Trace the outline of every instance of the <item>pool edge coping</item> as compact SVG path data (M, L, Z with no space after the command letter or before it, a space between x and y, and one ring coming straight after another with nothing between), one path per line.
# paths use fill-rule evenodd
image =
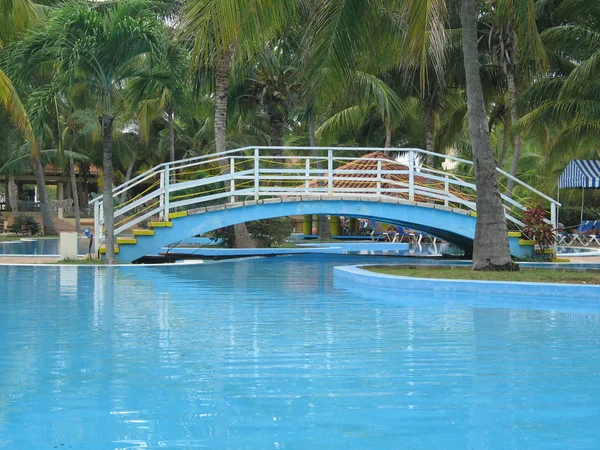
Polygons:
M483 280L459 280L439 278L423 278L384 274L373 272L363 269L363 267L376 266L375 264L360 264L362 265L340 266L334 267L334 283L344 281L358 284L364 286L376 287L404 291L409 290L439 293L472 293L494 295L512 295L517 296L530 295L557 298L567 297L573 299L600 300L600 285L591 285L556 283L491 281Z

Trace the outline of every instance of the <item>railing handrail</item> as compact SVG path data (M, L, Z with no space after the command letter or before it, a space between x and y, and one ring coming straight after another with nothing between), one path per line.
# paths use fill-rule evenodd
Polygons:
M247 146L240 148L227 150L223 152L197 156L171 162L162 163L151 168L124 183L112 188L113 195L124 192L123 187L127 186L152 173L157 173L162 169L168 166L178 165L193 162L200 162L217 156L222 159L223 156L255 149L260 150L295 150L318 151L328 150L339 151L355 151L372 152L379 151L383 152L388 151L393 151L402 153L411 151L427 155L431 155L458 162L473 165L472 161L467 160L453 156L440 154L417 148L407 147L384 148L380 147L336 147L284 146ZM92 204L99 201L104 194L100 194L88 203Z

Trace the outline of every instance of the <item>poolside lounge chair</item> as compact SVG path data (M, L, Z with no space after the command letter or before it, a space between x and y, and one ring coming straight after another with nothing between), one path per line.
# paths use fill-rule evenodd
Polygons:
M589 245L587 237L590 233L594 227L596 221L591 220L587 220L582 222L575 230L575 232L570 234L564 235L562 239L559 239L559 244L568 245L573 245L579 243L579 245Z
M394 241L398 240L398 242L403 242L406 238L406 242L411 243L420 243L423 236L419 231L405 228L403 226L398 232Z
M599 245L600 247L600 220L596 220L594 224L593 228L591 229L589 234L586 237L586 242L584 245L588 246L589 245Z

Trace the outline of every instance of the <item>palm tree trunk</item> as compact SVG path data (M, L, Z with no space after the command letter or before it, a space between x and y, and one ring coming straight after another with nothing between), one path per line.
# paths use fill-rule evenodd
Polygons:
M477 219L473 255L473 270L518 270L518 266L512 262L508 241L506 221L498 187L495 163L491 145L481 81L478 49L476 0L461 0L461 19L463 39L463 50L467 87L467 100L470 136L472 141L474 165L476 175L477 197L476 201L477 213Z
M386 137L384 147L386 149L384 152L385 156L389 155L389 150L387 150L387 149L391 148L392 132L391 127L390 129L389 124L386 123Z
M330 240L332 237L331 232L331 228L329 223L328 216L323 214L324 215L319 215L319 229L318 231L320 240ZM311 147L317 147L315 128L314 121L310 120L308 125L309 133L309 142ZM316 166L317 170L322 170L322 164L320 160L318 160ZM319 181L317 186L322 187L323 183ZM318 154L314 155L318 157Z
M129 163L124 181L124 183L126 183L131 179L137 158L138 153L137 149L133 151L133 152L130 163ZM122 203L126 201L129 190L125 190L121 195L119 199L120 203Z
M174 131L173 116L174 112L173 109L173 105L169 104L166 109L167 111L168 122L169 134L169 153L171 162L175 161L175 138Z
M77 233L80 233L80 208L79 197L75 173L75 167L73 159L69 157L69 166L72 195L74 204L75 222L76 229Z
M515 76L513 63L507 67L507 81L510 104L511 112L511 120L513 124L517 122L518 118L518 113L516 105L517 98ZM521 150L521 136L517 133L514 137L514 142L513 146L514 150L510 171L511 176L516 176ZM507 182L506 191L505 195L510 198L512 198L515 182L510 177Z
M18 188L15 181L15 177L10 174L8 184L8 199L11 210L14 213L18 213Z
M503 166L505 156L507 152L510 126L510 117L505 112L503 120L503 135L502 150L497 163L497 168L502 168Z
M271 142L272 146L277 147L281 147L283 143L284 125L283 116L279 114L276 114L271 116L270 120L271 124ZM281 148L274 150L273 154L275 163L274 164L274 168L279 168L283 167L282 150Z
M435 152L434 129L434 112L431 106L426 104L424 108L424 122L425 130L426 146L426 150L430 152ZM427 155L426 163L429 168L433 168L435 163L433 155Z
M114 203L112 193L113 184L112 177L113 176L112 145L113 117L104 115L100 119L102 131L103 153L103 200L104 222L104 241L106 250L105 259L105 264L116 264L115 258L114 247L115 242L114 235Z
M43 229L44 235L51 235L53 236L58 235L58 230L52 216L48 199L43 169L41 161L41 156L38 148L37 158L33 162L40 204L43 224Z
M215 144L217 153L221 153L226 151L226 128L229 75L230 56L229 52L226 52L218 58L216 72L216 82L215 91L216 95L215 112ZM252 240L245 224L244 223L234 225L235 239L235 244L236 248L242 248L253 247ZM227 159L219 161L219 165L223 174L230 173L230 169ZM229 191L231 183L226 181L225 188Z

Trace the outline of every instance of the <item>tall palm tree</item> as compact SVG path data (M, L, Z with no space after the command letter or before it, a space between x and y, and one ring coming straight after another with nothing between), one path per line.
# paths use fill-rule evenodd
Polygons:
M499 63L506 79L507 93L510 111L510 121L505 121L505 126L517 122L519 116L517 106L517 97L524 78L546 67L546 55L539 35L537 30L534 0L499 0L491 3L486 3L486 11L482 21L489 22L488 43L492 58ZM513 156L509 171L510 175L515 176L517 172L522 143L521 133L515 133L513 137ZM511 198L514 185L513 179L509 178L507 182L506 195Z
M164 25L153 12L146 0L127 0L113 4L67 3L52 13L44 26L24 39L24 50L28 57L28 65L54 62L58 69L52 81L59 86L68 86L83 80L96 100L99 112L103 146L103 159L104 237L106 248L106 264L114 264L114 204L112 200L113 154L113 122L124 106L121 96L122 85L135 75L144 60L156 58L164 41Z
M214 121L216 152L220 153L226 151L227 110L230 73L233 64L241 64L250 56L255 54L262 48L263 44L271 39L273 31L282 29L288 16L293 9L293 2L278 0L187 0L183 6L183 20L182 27L183 35L192 41L191 68L196 71L203 67L212 66L215 74L215 117ZM252 246L245 224L239 224L235 226L236 238L236 246ZM230 170L227 162L220 161L222 171L227 174Z
M487 116L480 74L477 27L477 13L476 0L461 0L461 19L463 38L463 47L464 61L467 85L467 100L470 134L473 151L473 160L475 169L477 192L476 204L477 208L477 218L473 257L473 270L518 270L518 265L513 263L508 243L506 220L498 186L496 167L491 145Z

